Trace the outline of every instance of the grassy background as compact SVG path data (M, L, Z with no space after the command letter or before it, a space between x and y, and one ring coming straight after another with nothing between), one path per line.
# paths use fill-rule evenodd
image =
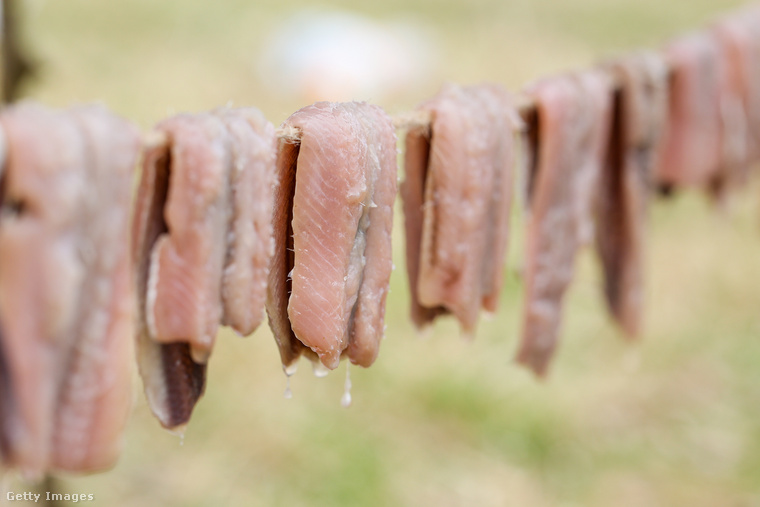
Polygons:
M725 211L717 214L701 195L684 195L654 206L648 251L646 332L639 344L625 343L608 320L600 296L598 269L589 251L579 260L580 273L567 298L562 341L549 380L541 384L513 363L521 304L521 286L515 274L520 255L520 220L516 217L507 276L499 315L482 323L475 341L463 342L453 321L439 322L431 336L417 337L407 318L408 295L403 269L395 270L388 302L387 336L376 365L368 370L352 369L354 406L341 408L345 365L325 379L313 378L306 363L293 381L294 400L283 399L285 382L271 335L265 327L244 340L222 331L209 368L208 388L183 439L162 431L147 409L138 380L124 455L113 471L89 477L60 479L60 492L94 493L98 505L131 506L281 505L460 506L760 506L760 316L760 212L754 183ZM180 0L112 2L37 0L27 2L27 41L43 64L37 80L26 88L27 95L53 106L98 99L146 127L174 111L207 109L230 101L259 106L276 125L303 104L299 97L273 96L255 72L255 59L271 26L306 5L307 1ZM492 80L516 89L526 81L640 46L656 47L672 35L705 24L712 16L741 3L733 0L454 0L338 0L321 5L352 9L382 19L404 16L424 20L436 36L442 62L434 76L410 91L381 104L392 112L405 110L434 93L445 79L463 83ZM395 262L403 268L403 244L398 233L394 248ZM17 492L32 486L12 479L7 486Z

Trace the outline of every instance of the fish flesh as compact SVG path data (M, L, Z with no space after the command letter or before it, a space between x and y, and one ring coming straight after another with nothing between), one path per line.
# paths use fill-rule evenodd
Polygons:
M251 334L263 319L266 280L273 248L272 213L276 142L274 127L254 108L222 108L206 113L179 115L159 123L156 129L163 136L162 141L146 148L133 223L133 242L138 303L137 350L139 368L151 410L165 428L179 430L189 421L194 407L204 391L206 366L219 325L226 323L242 335Z
M720 105L721 73L721 56L714 38L707 32L694 32L675 39L666 46L664 54L671 71L670 82L668 119L664 133L663 153L655 173L656 180L660 186L675 188L687 187L708 189L717 184L719 178L721 150L721 109Z
M721 152L718 181L714 190L719 198L724 198L727 191L741 186L747 182L750 165L760 157L760 86L757 81L760 77L760 39L756 32L756 26L748 23L745 18L735 14L719 20L713 24L711 32L720 53L720 102Z
M536 112L528 122L528 129L535 131L533 145L536 151L530 155L527 233L524 275L525 283L525 300L522 335L517 357L518 362L529 367L539 376L545 376L557 342L562 313L562 301L573 276L576 253L581 246L591 243L595 235L593 217L602 169L608 145L612 106L612 81L610 75L601 70L594 70L544 79L528 87L525 92L536 102Z
M277 143L274 127L257 108L240 108L236 109L219 109L214 112L223 119L231 138L230 201L231 208L230 221L228 228L227 254L223 272L221 293L223 310L223 323L231 327L241 335L249 335L261 325L265 312L266 286L273 249L272 212L274 205L272 189L275 183L275 171Z
M484 85L466 87L447 85L438 95L418 108L431 116L430 127L412 127L406 135L405 180L401 188L405 215L407 270L411 294L411 316L418 329L428 325L439 315L451 313L458 319L465 336L474 334L480 310L496 311L503 278L513 186L514 154L514 133L521 123L511 95L499 85Z
M128 242L132 176L140 148L139 133L134 126L99 106L80 106L64 111L52 111L27 101L0 112L0 124L6 143L6 153L2 181L2 207L0 213L0 379L0 451L5 466L19 469L30 477L39 477L51 470L88 473L113 466L122 448L122 435L131 404L131 372L130 367L133 300Z
M391 246L392 209L396 193L396 138L391 119L380 107L360 102L338 103L320 102L301 109L285 121L282 127L284 131L297 133L298 144L285 138L281 143L278 159L279 183L274 223L276 250L270 273L267 306L271 326L279 347L285 372L291 372L298 357L305 351L296 341L308 347L328 369L335 369L344 353L352 363L367 367L374 363L384 331L385 301L392 269Z
M662 150L661 140L668 109L668 70L665 60L657 52L638 52L610 63L605 68L616 77L619 86L613 98L610 142L607 159L602 171L597 215L596 244L604 276L604 291L609 311L628 337L636 337L640 331L643 300L643 267L649 194L652 190L654 170Z

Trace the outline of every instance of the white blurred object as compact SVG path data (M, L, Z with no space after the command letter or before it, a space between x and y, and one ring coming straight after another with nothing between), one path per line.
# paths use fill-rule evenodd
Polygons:
M259 65L260 78L275 92L293 95L310 102L321 100L341 101L346 100L370 100L377 101L424 82L435 67L436 54L429 30L421 24L409 21L385 23L347 12L308 11L295 15L273 30L266 41Z

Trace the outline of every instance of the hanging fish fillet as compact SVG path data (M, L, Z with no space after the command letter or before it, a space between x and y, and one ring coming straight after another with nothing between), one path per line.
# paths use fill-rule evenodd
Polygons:
M671 42L665 49L665 56L671 70L671 85L669 95L669 114L664 135L663 155L656 171L657 182L664 187L690 187L709 188L717 183L719 177L721 150L721 119L720 96L721 62L717 44L709 32L696 32L681 37Z
M529 211L525 265L525 304L522 340L517 356L518 361L534 370L537 375L544 376L557 342L561 318L562 298L572 279L576 252L580 246L590 243L594 235L593 211L608 141L611 110L611 79L605 72L595 70L582 73L548 78L533 85L526 90L536 103L537 113L529 122L535 142L529 177Z
M5 109L0 115L6 146L0 219L0 372L0 449L4 464L36 477L52 469L86 473L112 466L121 450L123 430L131 403L131 355L132 295L129 268L128 231L131 179L139 148L139 133L135 127L98 106L76 107L64 112L54 112L27 102Z
M222 109L215 111L223 120L231 136L231 155L230 190L231 211L228 232L228 247L222 282L223 323L230 326L242 335L250 335L261 323L265 314L266 285L273 251L272 210L274 205L272 189L275 182L275 168L277 147L274 127L259 110L252 108L238 109Z
M511 97L503 88L493 85L483 85L464 88L448 85L434 98L418 108L429 113L432 119L429 130L415 127L407 133L405 165L406 179L402 185L407 243L407 268L412 296L411 316L418 327L424 327L440 314L451 313L457 317L466 336L474 333L481 307L492 313L497 309L508 237L513 178L514 155L513 150L514 131L520 121Z
M392 266L391 253L392 208L396 192L396 154L395 135L391 119L381 108L364 103L334 103L320 102L295 112L283 125L283 130L300 132L300 145L282 141L278 162L279 184L274 223L276 250L269 281L267 308L272 329L279 346L284 368L289 372L302 351L299 341L313 351L327 368L336 368L343 353L355 364L367 367L375 360L384 331L385 300Z
M712 34L720 54L720 82L721 146L719 172L716 190L720 196L730 189L739 187L746 182L750 165L760 158L760 95L760 38L757 34L757 27L747 21L746 16L733 15L718 20L712 27Z
M220 109L210 113L178 115L157 125L168 141L146 149L133 226L138 298L138 363L151 409L165 428L178 428L187 422L204 389L206 365L219 324L224 321L242 334L250 334L262 320L265 289L272 249L271 215L275 144L274 129L256 109Z
M668 70L665 61L658 53L640 52L611 63L607 69L617 77L620 88L614 97L610 145L606 163L602 171L597 218L597 248L604 275L604 290L609 310L628 337L635 337L639 333L643 300L643 262L646 230L645 226L648 196L652 188L654 170L661 152L661 141L667 115Z

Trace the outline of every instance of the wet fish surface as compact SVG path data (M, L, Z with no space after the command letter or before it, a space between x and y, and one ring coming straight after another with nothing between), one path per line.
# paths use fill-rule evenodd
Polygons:
M366 367L374 363L384 331L385 302L392 267L391 246L392 208L396 193L396 155L395 132L390 117L379 107L360 102L338 103L319 102L295 112L282 126L284 130L298 133L298 144L286 139L281 142L278 163L279 182L274 223L276 249L269 280L267 311L286 372L291 372L300 354L316 355L324 366L330 369L336 368L343 354L353 363Z

